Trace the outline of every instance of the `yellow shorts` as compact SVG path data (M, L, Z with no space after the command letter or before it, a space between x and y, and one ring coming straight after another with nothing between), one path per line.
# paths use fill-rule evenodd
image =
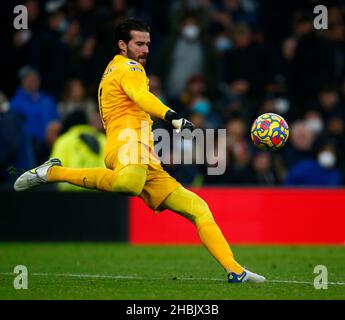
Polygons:
M108 152L105 156L105 163L106 167L113 170L117 173L126 166L130 164L133 164L145 167L147 174L146 182L141 194L139 195L150 208L155 211L160 211L164 209L160 207L162 203L173 191L182 186L179 182L168 174L162 167L158 155L150 147L139 142L133 142L120 151L119 149L115 149ZM131 153L135 155L134 157L135 161L128 161L130 162L123 161L123 155L124 153L128 155Z

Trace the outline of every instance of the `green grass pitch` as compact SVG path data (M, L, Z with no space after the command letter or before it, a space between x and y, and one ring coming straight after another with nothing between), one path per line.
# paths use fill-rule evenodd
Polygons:
M341 246L234 246L233 250L239 262L255 272L265 275L269 281L263 284L227 284L224 271L202 246L131 246L126 244L104 243L0 243L0 299L119 299L123 300L140 299L287 299L345 299L345 247ZM17 290L12 286L15 276L12 271L16 265L26 265L28 272L28 290ZM313 285L316 276L313 272L316 265L325 265L328 270L328 290L316 290Z

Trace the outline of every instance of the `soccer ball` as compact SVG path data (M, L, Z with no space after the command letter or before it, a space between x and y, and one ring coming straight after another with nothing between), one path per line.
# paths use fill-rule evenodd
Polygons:
M259 116L254 122L251 129L251 138L254 144L260 149L264 151L271 150L277 150L284 146L288 139L289 135L289 128L287 122L279 115L272 113L266 113Z

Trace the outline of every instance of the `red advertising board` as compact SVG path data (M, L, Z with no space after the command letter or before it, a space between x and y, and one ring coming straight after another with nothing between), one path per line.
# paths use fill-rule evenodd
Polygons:
M199 189L191 189L207 202L226 239L232 244L345 244L345 190L337 189L278 189L240 188L203 188ZM200 243L195 227L189 221L173 212L166 210L157 214L147 207L141 199L131 197L129 207L130 214L129 225L129 232L130 242L134 244L187 244Z

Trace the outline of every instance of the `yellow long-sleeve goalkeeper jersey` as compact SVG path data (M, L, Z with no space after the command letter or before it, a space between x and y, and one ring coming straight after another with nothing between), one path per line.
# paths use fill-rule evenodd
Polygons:
M149 132L149 145L153 148L152 129L152 121L150 115L163 119L169 108L162 103L159 99L149 92L148 80L145 70L141 64L135 61L120 55L116 55L106 68L99 86L98 95L99 109L107 137L107 150L115 149L124 144L123 137L127 135L127 141L134 140L147 144L147 140L146 133ZM130 129L136 132L137 137L130 135L126 129ZM141 132L145 132L145 137L142 136Z

